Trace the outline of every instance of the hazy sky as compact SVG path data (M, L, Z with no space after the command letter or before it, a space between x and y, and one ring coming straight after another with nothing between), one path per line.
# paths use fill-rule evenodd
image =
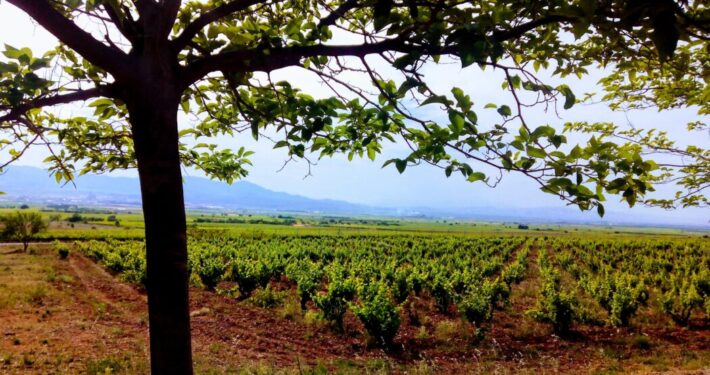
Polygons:
M367 159L354 159L351 163L343 156L319 160L311 175L304 179L307 169L305 162L291 163L278 173L286 157L283 149L273 150L268 142L254 142L250 134L241 134L234 138L219 139L221 145L237 147L243 146L257 152L251 158L254 164L247 180L270 189L319 198L329 198L380 206L473 207L547 207L564 205L558 198L540 192L538 186L532 181L516 175L507 175L496 189L491 189L482 184L471 184L458 177L446 178L442 171L428 166L410 168L401 176L393 167L381 168L382 163L389 158L407 156L407 149L401 144L385 144L385 151L374 163ZM555 113L533 110L527 114L528 121L536 125L549 124L559 129L568 120L611 121L621 124L631 123L637 127L653 127L669 131L681 144L691 143L707 148L710 144L710 135L706 132L688 133L685 123L698 118L694 110L679 110L660 113L654 110L624 112L612 112L603 104L577 105L568 111L561 111L559 118ZM429 66L425 71L430 85L442 93L448 93L453 85L464 88L479 108L488 102L499 103L510 102L510 98L499 88L503 76L493 71L480 72L477 68L462 70L458 64ZM0 6L0 42L19 47L29 46L37 55L56 45L54 38L15 8L3 2ZM315 96L327 95L327 91L315 77L293 68L276 72L274 79L285 79ZM707 210L679 210L671 212L641 207L635 211L685 221L692 220L707 223L710 218ZM565 81L579 97L584 92L599 91L595 83L604 73L597 71L582 80L571 78ZM45 154L38 149L17 162L18 164L40 166ZM445 119L445 114L437 112L435 105L417 109L419 114L435 119ZM500 120L494 110L480 110L479 123L493 122ZM609 197L608 210L627 211L616 197ZM188 175L200 176L200 172L185 170ZM120 175L135 175L131 170ZM569 135L570 140L583 139Z

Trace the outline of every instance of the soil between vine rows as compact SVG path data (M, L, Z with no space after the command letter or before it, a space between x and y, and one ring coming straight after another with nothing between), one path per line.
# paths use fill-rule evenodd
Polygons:
M710 323L696 320L693 329L685 329L664 323L624 329L584 326L576 327L574 336L563 338L552 335L548 328L527 318L524 313L534 302L534 291L539 285L535 267L528 267L528 276L512 290L510 305L495 314L492 327L482 342L474 342L470 328L453 315L439 314L426 296L414 298L402 313L402 325L395 340L396 346L388 351L369 345L359 321L347 313L344 332L336 332L325 324L309 322L301 317L288 319L279 308L261 308L201 289L191 289L192 331L197 372L255 371L260 368L297 373L301 370L323 368L332 372L433 373L586 373L605 371L625 373L638 372L707 373L710 368ZM74 253L65 261L59 260L47 246L41 246L35 255L13 252L4 248L0 258L0 329L0 373L80 373L107 366L125 373L147 372L147 319L144 293L137 287L123 283L84 256ZM293 285L285 280L274 283L274 288L292 291ZM640 348L635 342L639 336L647 336L650 348ZM655 317L649 315L645 321L653 322ZM447 325L451 332L439 332Z

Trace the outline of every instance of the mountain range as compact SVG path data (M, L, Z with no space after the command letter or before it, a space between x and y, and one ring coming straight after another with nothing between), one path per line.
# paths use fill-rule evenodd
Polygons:
M332 215L358 215L439 219L460 219L539 223L566 223L604 225L643 225L705 229L710 227L708 222L683 221L671 220L637 211L631 212L615 212L609 209L604 219L588 212L583 213L572 207L516 208L490 207L435 208L427 207L377 207L337 200L311 198L267 189L247 181L239 181L229 184L204 178L184 176L184 192L187 209L194 210L243 211L266 213L294 213ZM12 166L0 174L0 191L7 194L0 196L0 201L56 205L115 207L139 207L141 203L139 182L137 178L89 174L77 177L73 184L58 184L46 170L27 166Z
M21 202L107 206L140 206L141 202L139 182L137 178L89 174L77 177L73 184L60 185L43 169L24 166L13 166L0 175L0 191L5 192L3 199ZM341 201L322 199L313 199L291 194L269 190L247 181L238 181L231 185L217 181L195 177L184 177L184 191L186 206L190 209L212 209L286 212L326 213L339 214L373 214L384 213L381 209Z

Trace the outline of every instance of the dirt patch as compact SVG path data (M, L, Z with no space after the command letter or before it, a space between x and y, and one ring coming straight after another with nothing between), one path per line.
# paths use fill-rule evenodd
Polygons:
M536 261L537 251L534 247L529 256L526 278L512 289L510 305L495 313L495 318L483 341L476 341L470 326L452 314L440 314L426 295L412 297L402 312L402 326L395 340L396 347L386 351L368 345L362 326L350 313L345 316L345 333L336 333L324 323L310 320L299 312L295 316L284 314L285 307L266 309L252 306L248 300L239 302L227 296L191 288L193 342L197 372L209 369L226 373L257 364L273 369L322 366L335 372L368 373L513 373L670 372L703 373L710 365L710 333L706 322L697 322L695 329L682 329L671 325L653 326L644 325L622 330L608 327L576 327L576 336L563 339L553 335L547 327L529 319L524 312L533 306L538 286ZM60 260L47 245L40 245L38 254L13 253L0 255L0 373L62 373L101 372L108 367L122 373L139 374L148 372L148 349L146 299L144 290L122 282L85 257L72 253L68 260ZM285 280L274 281L274 288L295 299L293 284Z

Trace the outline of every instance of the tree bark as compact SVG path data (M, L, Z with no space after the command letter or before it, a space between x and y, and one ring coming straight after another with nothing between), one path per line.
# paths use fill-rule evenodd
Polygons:
M151 374L192 374L187 258L186 223L178 142L177 111L179 95L169 94L170 86L157 84L153 90L146 88L133 94L127 101L131 123L141 188L146 240L147 282L151 364Z

